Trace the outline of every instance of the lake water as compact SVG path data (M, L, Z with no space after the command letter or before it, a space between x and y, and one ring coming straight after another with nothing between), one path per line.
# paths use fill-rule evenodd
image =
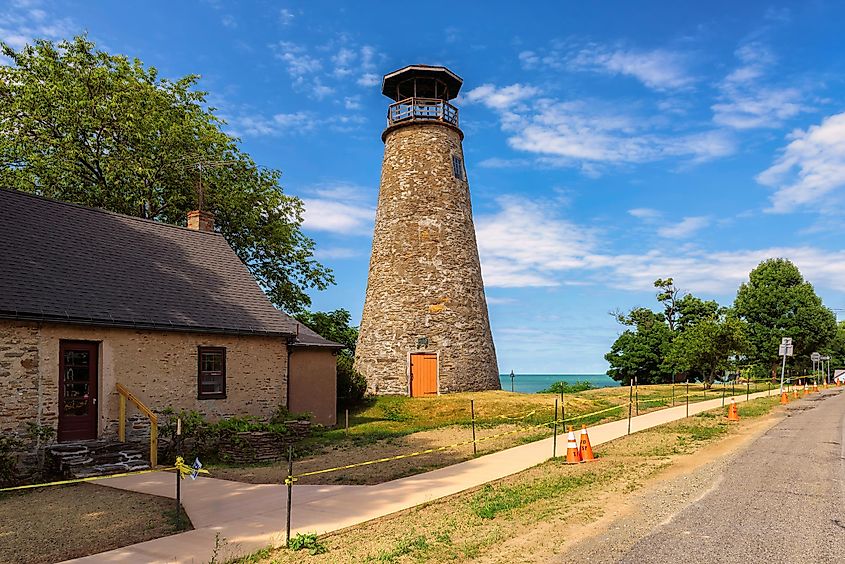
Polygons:
M595 387L613 387L621 385L605 374L515 374L513 385L513 391L521 393L536 393L547 388L555 382L562 381L572 384L581 381L588 381ZM500 381L503 390L511 391L511 379L509 374L500 374Z

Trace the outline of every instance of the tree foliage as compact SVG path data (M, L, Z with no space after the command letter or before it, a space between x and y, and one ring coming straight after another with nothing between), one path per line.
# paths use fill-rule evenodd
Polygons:
M776 368L779 360L778 347L783 337L792 337L795 356L802 357L822 348L836 336L836 318L832 311L825 307L810 283L805 281L797 267L789 260L777 258L761 262L749 275L749 281L740 286L734 304L736 314L747 323L748 339L751 346L750 355L752 360Z
M301 200L284 194L278 183L281 172L257 166L221 128L224 124L207 105L205 93L194 89L199 78L193 74L174 80L160 78L156 69L125 57L97 50L92 42L83 36L56 44L43 40L17 51L2 43L2 52L13 64L0 67L0 182L3 186L52 198L184 226L188 210L198 208L201 188L203 209L213 212L216 226L278 307L295 312L310 304L306 288L323 289L333 282L331 272L313 259L314 242L300 232L303 208Z
M610 351L604 356L611 366L607 373L615 380L626 383L636 376L640 384L661 383L669 380L673 376L663 362L671 347L672 333L667 324L663 314L658 314L646 308L636 308L622 318L623 323L632 328L624 331L613 344Z
M667 364L679 372L698 373L707 388L712 385L718 372L729 368L731 358L744 353L748 346L744 325L739 319L723 314L699 318L696 322L688 326L676 336L666 360Z

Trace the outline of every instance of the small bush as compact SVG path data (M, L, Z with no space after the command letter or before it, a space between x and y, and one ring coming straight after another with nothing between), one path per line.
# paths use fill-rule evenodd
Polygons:
M540 391L539 393L574 393L593 389L594 386L589 381L578 381L570 384L564 381L559 381L554 383L546 389Z
M365 377L356 371L353 366L354 360L350 354L343 352L337 356L337 393L338 407L341 408L353 407L361 404L366 394L367 388L367 383Z
M290 539L289 549L296 551L308 550L311 555L318 555L328 552L328 548L318 540L318 537L316 533L300 533Z
M23 447L23 443L18 438L11 435L2 435L0 438L0 485L5 486L11 486L16 484L18 479L17 468L18 458L18 454Z
M313 414L307 412L301 413L290 412L284 405L280 405L272 414L269 421L270 424L282 424L288 421L309 421L313 418Z

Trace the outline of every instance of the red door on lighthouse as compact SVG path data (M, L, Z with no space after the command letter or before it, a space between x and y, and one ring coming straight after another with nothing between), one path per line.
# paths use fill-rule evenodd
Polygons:
M430 353L416 353L411 355L411 366L410 389L412 397L421 397L433 395L437 395L437 355Z

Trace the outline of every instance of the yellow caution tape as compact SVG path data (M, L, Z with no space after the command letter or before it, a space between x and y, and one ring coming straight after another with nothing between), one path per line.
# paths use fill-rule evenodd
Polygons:
M197 471L198 474L209 474L208 470L202 469L203 468L196 469L191 466L185 464L184 460L181 456L177 456L175 463L175 467L179 472L181 480Z
M291 484L300 478L310 476L317 475L371 465L429 454L472 444L486 441L510 435L529 432L542 427L547 427L553 424L555 421L549 421L521 429L505 432L478 438L475 441L471 440L464 441L452 444L404 454L340 466L302 473L286 477L285 484ZM589 417L607 412L623 407L623 405L613 407L579 416L568 418L564 420L558 420L558 422L572 421Z
M113 474L102 476L95 476L84 478L71 479L46 483L34 484L4 488L0 489L0 492L38 488L50 486L62 485L93 481L144 474L155 472L168 471L177 469L177 467L168 467Z

